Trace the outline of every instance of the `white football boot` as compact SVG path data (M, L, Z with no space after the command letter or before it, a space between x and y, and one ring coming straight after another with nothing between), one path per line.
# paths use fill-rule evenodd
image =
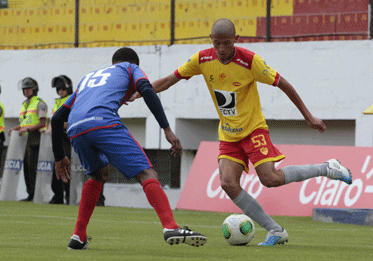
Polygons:
M281 232L277 231L271 230L268 232L264 242L259 243L258 246L273 246L277 244L281 244L282 245L286 242L288 242L288 234L287 232L283 227Z
M327 177L331 179L338 180L342 181L350 185L352 184L352 175L349 169L341 165L339 160L335 159L332 159L325 162L326 164L327 162Z

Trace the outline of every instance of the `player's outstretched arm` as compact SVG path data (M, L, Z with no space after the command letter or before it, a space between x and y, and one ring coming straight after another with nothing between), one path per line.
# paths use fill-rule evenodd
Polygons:
M155 81L151 84L153 88L156 93L166 90L182 79L177 78L174 74L172 74L168 76ZM137 99L142 97L140 93L139 92L135 92L128 100L127 102L132 102Z
M182 150L179 139L175 136L170 127L162 106L161 102L156 94L149 81L141 78L137 84L137 88L139 93L144 97L144 100L150 110L155 117L160 126L160 127L164 129L166 138L171 145L172 146L170 150L172 155L175 156L181 154Z
M174 73L173 73L168 76L160 79L153 82L152 85L156 93L161 92L166 90L181 80L182 79L177 78Z
M294 104L302 114L305 119L307 123L311 128L317 129L320 131L318 132L323 132L326 128L326 127L322 120L313 116L307 108L306 106L299 95L294 88L285 78L281 77L278 86L289 98Z

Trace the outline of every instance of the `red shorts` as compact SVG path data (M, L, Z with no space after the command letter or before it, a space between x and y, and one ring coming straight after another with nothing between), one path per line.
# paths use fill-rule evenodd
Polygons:
M220 141L219 148L219 155L218 159L225 158L234 161L243 165L247 173L249 169L248 161L250 160L255 167L265 162L276 162L281 160L285 158L285 157L272 143L270 139L268 130L260 129L256 129L247 137L237 142L230 142Z

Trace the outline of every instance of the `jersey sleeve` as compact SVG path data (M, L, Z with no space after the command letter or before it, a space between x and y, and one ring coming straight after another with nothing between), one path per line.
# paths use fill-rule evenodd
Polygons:
M144 79L148 80L147 76L143 70L141 68L134 64L131 64L130 66L133 79L135 86L137 86L138 81L142 79Z
M71 108L73 105L75 101L78 90L78 89L71 95L70 96L67 100L66 100L62 106L64 106L68 108L68 109L72 109Z
M266 63L259 55L255 54L253 59L252 66L252 72L254 77L256 81L270 85L277 86L280 78L280 76L276 71L266 64Z
M202 74L199 64L199 52L192 56L182 65L174 72L175 76L180 79L188 79L195 75L196 75Z

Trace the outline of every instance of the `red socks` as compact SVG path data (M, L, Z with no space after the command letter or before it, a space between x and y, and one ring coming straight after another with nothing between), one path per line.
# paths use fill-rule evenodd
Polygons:
M148 200L151 205L155 210L158 215L163 227L163 228L172 229L179 228L174 219L172 210L170 206L169 201L167 196L163 190L160 183L157 179L147 179L142 183L143 188Z
M78 217L75 228L73 233L79 236L81 241L85 241L87 237L86 229L103 187L101 183L95 180L88 180L84 185L82 191L81 199L79 207ZM169 229L174 229L179 227L175 221L173 217L173 213L170 206L169 201L167 196L163 190L159 181L155 179L148 179L141 184L148 200L151 205L155 210L158 215L163 227Z
M73 234L79 235L81 241L85 241L87 237L86 229L101 192L103 185L99 182L95 180L88 180L84 185L82 191L81 200L79 206L78 218L76 224Z

